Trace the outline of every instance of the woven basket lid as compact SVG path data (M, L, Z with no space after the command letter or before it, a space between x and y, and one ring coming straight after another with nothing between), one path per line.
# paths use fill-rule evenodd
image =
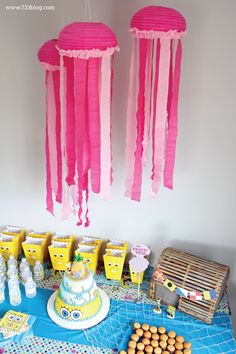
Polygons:
M60 64L60 56L58 51L55 46L57 43L57 39L51 39L43 44L39 50L38 53L38 60L41 62L56 66L59 66Z
M115 47L117 46L117 41L115 36L111 29L103 23L81 22L74 22L64 27L59 34L58 45L59 48L65 50L90 50L94 49L105 50L108 48Z
M131 25L130 23L131 28L136 28L141 31L156 31L167 32L171 30L174 30L178 32L182 32L186 30L186 23L185 19L182 14L175 10L174 9L160 6L149 6L143 8L134 14L131 20Z

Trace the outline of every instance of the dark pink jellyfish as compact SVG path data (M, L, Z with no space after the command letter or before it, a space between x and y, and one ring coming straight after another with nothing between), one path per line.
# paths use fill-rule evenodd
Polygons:
M133 37L133 42L130 75L130 81L127 114L126 155L126 196L140 202L142 179L142 171L148 159L148 151L151 140L152 160L152 171L151 175L152 183L151 194L156 195L159 189L164 171L164 186L173 189L173 177L178 126L178 101L182 52L181 39L186 33L186 22L183 16L174 9L158 6L149 6L138 11L132 18L130 31Z
M58 51L55 46L57 42L57 39L52 39L43 44L38 53L38 58L42 67L46 72L46 78L45 82L46 86L46 192L46 200L47 210L53 214L53 193L56 201L62 203L62 163L61 140L61 125L60 102L60 57Z
M115 34L103 23L75 22L63 28L59 35L57 46L60 56L61 77L60 82L60 94L62 118L61 117L62 131L63 171L63 179L66 183L63 193L63 214L66 218L70 211L78 207L78 226L83 223L83 206L84 200L88 203L89 185L90 180L93 193L100 193L102 198L108 199L110 194L111 176L111 105L112 83L112 68L114 52L118 50ZM88 207L86 207L84 226L89 226Z

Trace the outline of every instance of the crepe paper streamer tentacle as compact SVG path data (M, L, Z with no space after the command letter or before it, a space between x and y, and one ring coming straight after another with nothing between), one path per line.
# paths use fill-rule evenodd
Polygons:
M90 147L91 169L91 181L92 191L96 193L100 193L100 175L101 171L100 152L100 126L99 89L99 81L100 63L100 59L96 58L90 58L88 61L88 101L89 129Z
M77 181L78 179L78 216L79 220L77 224L78 226L82 225L82 217L83 189L83 160L84 128L86 112L86 107L85 102L86 96L87 74L87 61L83 59L74 58L74 83L75 105L75 122L76 120L75 129L76 151L77 172L78 174Z
M86 78L85 105L85 106L84 127L83 125L84 132L83 153L83 189L85 196L86 207L85 218L84 226L87 227L90 225L90 221L88 216L89 212L88 205L89 195L88 178L88 174L90 169L91 163L91 156L90 139L89 126L90 122L89 111L89 99L88 74L89 61L88 59L87 70Z
M50 161L51 177L51 181L52 189L54 193L54 195L56 195L58 186L57 179L57 155L56 132L56 115L55 98L54 89L53 74L50 70L48 74L47 85L47 107L48 123L48 127L49 157Z
M126 154L125 167L126 171L125 188L126 188L125 193L126 197L131 197L132 186L133 184L134 167L135 155L136 131L136 121L135 117L136 111L136 74L137 68L138 50L138 46L139 40L135 37L133 37L132 46L131 66L130 71L129 87L128 100L127 112L126 135Z
M173 189L173 176L175 161L176 148L176 144L178 132L178 98L179 94L180 74L181 69L182 47L180 39L176 50L176 54L174 74L173 81L173 90L171 103L169 121L167 141L166 148L166 155L164 171L164 185L168 188Z
M170 58L170 39L160 39L161 47L160 53L159 72L157 96L157 102L156 104L158 108L156 113L155 132L155 140L156 142L155 147L154 170L154 174L152 186L152 190L155 195L158 191L160 186L161 180L163 163L165 151L165 137L166 133L167 113L168 86L169 81L165 79L169 76Z
M46 78L45 82L46 86L46 131L46 147L45 145L46 151L46 203L47 209L52 215L53 213L53 200L52 195L51 176L50 160L49 149L49 141L48 126L49 124L48 119L49 121L48 112L48 107L49 103L48 98L48 84L50 72L48 71L46 71Z
M85 107L85 112L83 130L84 128L83 137L83 176L89 172L91 160L90 162L90 146L89 127L89 104L88 99L89 95L88 86L88 70L87 68L86 81L86 85L85 90L86 88L85 95L85 99L84 103ZM88 61L87 61L88 63L90 62Z
M146 57L147 43L148 43L146 39L140 39L140 55L139 78L139 83L138 104L138 108L136 116L137 120L137 136L135 156L134 173L134 179L132 189L131 199L133 200L140 201L141 190L142 178L142 160L143 148L144 126L144 122L145 118L144 114L145 110L145 95L144 97L145 89L145 73Z
M61 220L67 220L70 214L71 210L69 199L69 188L71 187L65 186L63 191L62 200L61 217L60 215Z
M88 204L89 196L88 179L88 173L86 173L84 177L84 185L83 189L85 190L86 208L85 217L85 222L84 226L87 227L90 225L89 215L89 211Z
M150 135L150 123L151 113L152 91L152 77L153 55L153 48L154 42L155 41L152 40L148 41L147 49L147 53L145 79L145 125L144 129L143 150L143 166L145 166L148 160L148 151Z
M167 114L168 122L169 124L170 112L171 102L172 98L173 80L173 40L171 40L170 43L170 59L169 76L169 81L168 92L167 109Z
M67 164L67 168L68 172L67 175L66 180L69 186L75 183L74 179L75 173L76 154L75 151L75 107L74 84L74 60L68 59L66 56L64 59L67 74L66 85L66 146Z
M60 98L60 71L53 71L54 91L55 98L56 118L56 140L57 160L57 184L56 201L60 203L62 202L62 161L61 140L61 119Z
M159 68L160 56L160 39L157 40L156 49L156 58L155 75L154 86L154 90L153 101L154 99L153 106L153 116L152 135L152 173L151 177L152 181L154 179L155 167L154 168L155 162L155 130L156 120L157 104L156 100L158 87Z
M101 83L100 106L101 133L101 164L102 168L101 173L101 186L100 188L101 196L104 200L108 200L110 196L111 170L111 154L110 133L111 135L110 127L110 103L111 87L110 89L111 81L111 72L110 68L111 62L111 58L106 56L102 58L101 69Z
M113 181L113 176L112 159L112 110L113 92L113 88L114 70L114 54L112 54L111 59L110 66L111 64L111 75L110 79L111 83L110 92L110 158L111 162L110 177L110 185L112 185Z
M61 217L60 215L61 220L65 220L69 218L71 208L69 202L69 196L71 188L75 185L71 185L69 188L66 181L67 173L67 165L66 142L66 111L67 83L67 71L64 65L64 60L63 56L60 56L60 97L61 119L61 140L62 162L62 200Z

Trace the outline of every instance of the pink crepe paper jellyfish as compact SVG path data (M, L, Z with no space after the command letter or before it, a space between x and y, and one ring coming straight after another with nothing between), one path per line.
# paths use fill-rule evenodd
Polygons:
M110 186L112 181L111 172L111 108L112 86L112 67L114 54L118 49L116 37L109 27L102 23L74 22L64 27L59 34L57 46L60 56L60 71L61 75L60 82L61 91L60 92L62 119L62 150L65 157L63 161L63 178L67 182L67 187L63 192L63 199L62 203L63 217L67 218L72 208L78 207L78 225L84 224L82 219L84 195L87 203L89 191L89 176L91 183L91 188L94 193L100 193L102 198L108 199L110 194ZM89 226L88 206L85 213L85 226Z
M178 125L178 101L182 50L181 39L186 33L186 22L183 16L174 9L158 6L148 6L135 13L131 21L131 31L133 38L127 116L126 149L126 190L125 195L136 201L140 201L142 180L142 170L148 159L149 142L152 141L152 189L151 194L156 195L161 184L162 174L164 169L164 186L173 190L173 176Z
M46 81L45 79L46 87L46 192L46 200L47 210L53 214L53 193L54 193L56 201L60 203L62 202L62 163L61 140L61 125L60 102L60 56L55 46L57 42L57 39L52 39L43 44L38 53L38 58L42 67L46 72Z

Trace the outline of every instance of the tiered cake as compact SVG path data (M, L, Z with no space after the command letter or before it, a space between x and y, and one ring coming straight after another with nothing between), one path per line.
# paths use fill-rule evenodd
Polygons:
M63 327L73 329L82 329L94 326L105 318L109 310L110 302L108 296L100 289L97 286L92 273L87 267L85 263L77 257L77 259L72 264L71 270L65 272L64 277L59 289L49 298L47 309L48 309L48 313L52 320Z

